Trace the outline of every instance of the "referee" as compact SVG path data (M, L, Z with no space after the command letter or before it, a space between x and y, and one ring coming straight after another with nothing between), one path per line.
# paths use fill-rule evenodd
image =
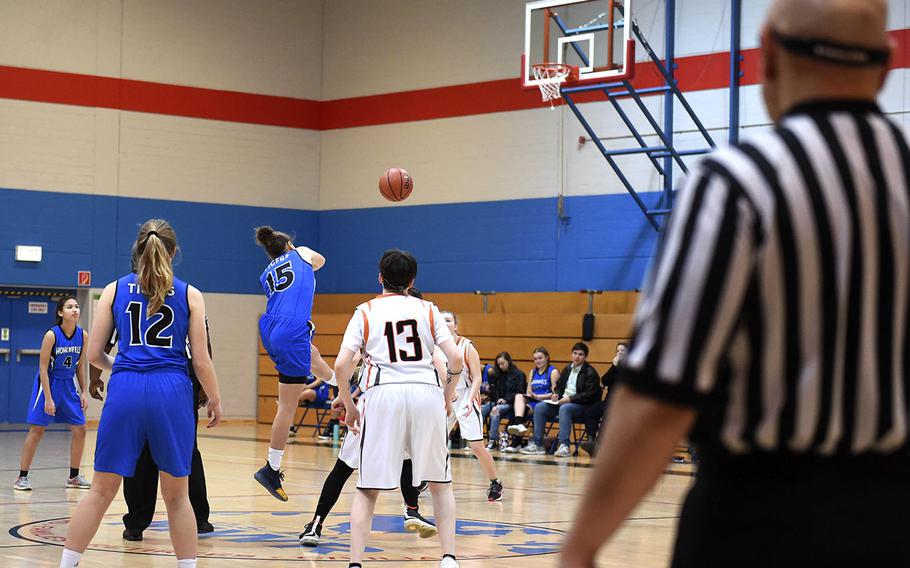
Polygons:
M910 377L910 151L900 129L885 118L874 101L886 78L891 49L886 31L887 7L883 0L775 0L761 35L764 99L777 127L738 147L722 150L700 163L683 190L638 311L633 342L607 424L597 463L562 553L561 568L593 567L596 553L661 475L677 443L687 434L700 451L701 460L695 483L684 501L672 567L769 567L910 566L910 457L908 439Z

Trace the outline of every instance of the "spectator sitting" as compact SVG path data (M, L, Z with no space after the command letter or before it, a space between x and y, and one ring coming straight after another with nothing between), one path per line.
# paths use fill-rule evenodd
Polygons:
M603 419L606 415L609 393L612 388L628 349L628 345L624 342L620 342L617 346L615 355L612 361L612 365L604 374L601 378L601 384L606 390L603 403L592 405L586 409L583 420L585 424L585 429L588 435L588 440L580 445L580 448L584 450L593 457L596 447L596 443Z
M526 393L522 395L517 395L515 399L514 414L507 429L508 433L513 436L511 444L505 451L510 452L517 452L521 444L523 436L528 429L525 425L525 416L526 408L529 408L529 415L532 415L539 402L550 399L560 375L556 367L550 364L550 356L546 347L537 347L532 354L535 366L531 373Z
M572 363L564 368L559 378L551 398L534 411L534 429L532 441L520 452L524 454L544 454L543 437L547 421L558 417L559 426L557 457L569 457L572 453L569 448L570 437L575 420L581 420L587 407L601 402L601 392L600 378L597 372L586 360L589 350L586 344L579 342L574 345L572 351Z
M515 366L509 353L503 352L497 355L495 366L489 380L489 388L490 422L488 431L489 441L487 449L496 449L500 422L503 417L512 416L516 396L526 392L527 380L525 374Z

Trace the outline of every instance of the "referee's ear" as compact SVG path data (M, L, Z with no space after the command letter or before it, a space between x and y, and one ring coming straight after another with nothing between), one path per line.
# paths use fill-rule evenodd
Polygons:
M888 36L888 49L890 53L890 57L889 61L894 62L898 56L898 45L896 40L890 33ZM878 88L879 93L883 89L888 76L891 69L891 65L881 65L880 76Z
M771 34L770 24L765 24L761 31L760 38L762 57L761 72L762 94L770 117L776 122L780 117L783 111L778 98L779 63L777 59L777 46Z

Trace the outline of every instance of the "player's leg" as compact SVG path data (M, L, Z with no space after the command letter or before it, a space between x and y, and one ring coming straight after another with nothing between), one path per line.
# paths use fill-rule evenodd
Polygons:
M188 476L175 477L161 470L159 477L162 497L167 510L169 534L178 560L195 559L197 550L197 529L195 516L189 500L188 487Z
M503 488L499 480L493 459L488 450L484 447L483 438L481 410L477 402L472 399L460 399L456 408L457 420L462 437L468 441L471 450L480 463L490 483L487 496L490 501L497 501L501 499Z
M414 421L414 417L409 415L410 384L390 384L382 387L368 389L359 402L361 408L359 477L351 515L351 563L359 563L370 532L374 507L379 490L391 490L400 485L402 464L406 456L408 429L407 424ZM442 413L442 432L440 440L445 450L445 421L440 391L437 387L440 394L438 410ZM419 475L415 471L415 478L422 479Z
M322 357L316 346L311 344L311 372L315 377L329 383L334 375L333 370Z
M451 556L454 560L455 550L455 504L451 481L451 470L448 450L446 446L447 418L442 404L444 395L440 389L427 385L416 385L408 392L408 409L411 423L420 427L407 429L408 446L413 464L413 478L428 481L433 499L435 520L444 556ZM475 432L476 440L480 443L479 432ZM476 417L481 415L478 407Z
M429 486L433 500L434 512L443 555L455 557L455 529L456 509L454 495L451 483L437 483L431 482Z
M317 546L321 540L322 525L336 503L346 483L355 470L339 458L331 471L324 481L313 519L305 526L303 531L299 536L300 543L307 546Z
M119 490L122 477L115 473L96 471L93 478L93 484L87 495L79 502L69 522L64 549L64 560L70 562L61 564L67 568L78 565L79 558L88 546L100 525L102 518Z
M66 484L66 488L90 489L90 484L85 477L79 473L85 443L86 433L86 427L83 423L82 425L70 425L69 428L72 434L70 457L70 469Z
M272 426L267 462L253 477L275 497L282 501L287 501L288 497L281 484L283 473L279 472L289 432L289 428L295 417L302 391L304 390L304 380L280 375L279 379L278 410Z
M401 493L405 504L404 521L404 526L407 531L412 532L418 532L421 538L429 538L437 534L437 529L434 523L423 517L419 511L419 488L414 486L413 475L413 467L412 460L407 459L402 462L402 470L400 484Z
M28 474L32 462L38 446L44 434L45 428L42 426L30 425L29 430L24 443L22 453L20 459L20 470L18 478L14 485L14 489L21 491L29 491L32 489Z
M361 563L370 531L376 502L379 491L372 489L358 489L353 499L351 513L351 536L350 563Z

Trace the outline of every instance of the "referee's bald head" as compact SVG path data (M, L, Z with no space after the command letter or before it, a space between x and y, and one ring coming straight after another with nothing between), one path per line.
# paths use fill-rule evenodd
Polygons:
M884 83L893 46L886 31L888 6L886 0L776 0L772 6L762 33L763 73L764 94L770 115L776 120L791 107L810 98L873 100Z

